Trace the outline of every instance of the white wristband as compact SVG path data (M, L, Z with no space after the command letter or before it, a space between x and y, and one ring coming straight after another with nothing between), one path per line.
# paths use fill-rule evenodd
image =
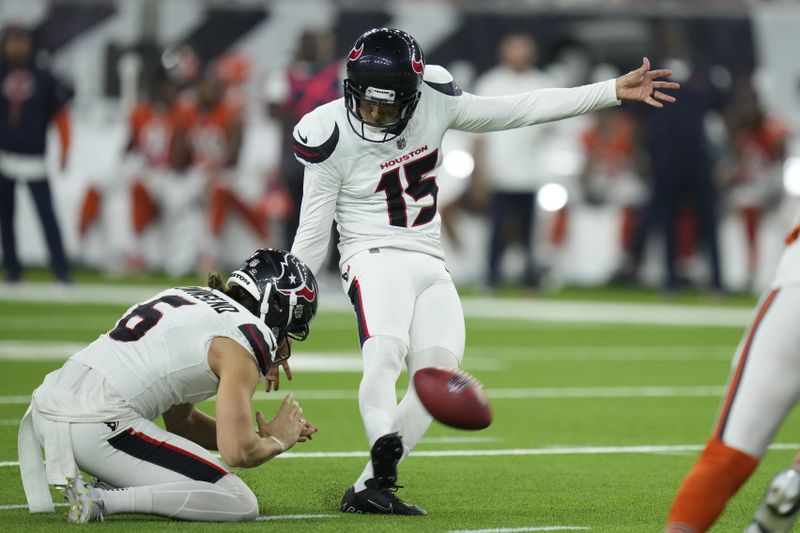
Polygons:
M281 450L279 453L286 451L286 448L284 444L281 440L276 437L272 435L270 435L270 438L274 440L277 443Z

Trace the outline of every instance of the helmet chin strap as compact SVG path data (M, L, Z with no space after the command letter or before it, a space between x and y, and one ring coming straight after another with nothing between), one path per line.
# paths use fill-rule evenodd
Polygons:
M259 307L260 319L266 323L266 317L270 310L269 305L270 296L273 288L271 283L268 283L265 287L264 294ZM298 297L294 292L289 295L289 307L287 315L287 320L285 326L288 329L293 317L294 311L297 305Z
M298 297L294 292L289 295L289 310L287 318L286 328L288 329L289 325L293 318L294 310L297 304Z
M269 297L271 294L272 288L272 284L268 283L265 288L261 301L259 309L260 317L261 321L264 322L269 311Z

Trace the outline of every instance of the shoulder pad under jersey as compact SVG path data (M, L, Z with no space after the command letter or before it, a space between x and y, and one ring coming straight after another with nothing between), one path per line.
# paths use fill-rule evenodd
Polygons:
M272 366L273 360L272 355L274 351L274 343L272 335L261 327L255 323L245 323L238 326L239 332L243 335L254 355L260 371L262 375L266 376Z
M293 148L295 156L302 164L322 163L332 155L339 141L340 131L332 113L331 102L307 114L298 122L293 131ZM339 105L344 105L338 100Z
M461 88L457 86L451 73L440 65L426 65L423 80L426 85L439 92L449 96L458 96L462 94Z

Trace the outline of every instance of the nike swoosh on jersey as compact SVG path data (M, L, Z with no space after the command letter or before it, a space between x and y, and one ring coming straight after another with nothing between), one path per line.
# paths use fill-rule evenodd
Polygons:
M302 143L307 144L308 142L308 141L307 137L305 137L300 133L298 131L298 136Z
M293 143L294 154L297 158L310 163L319 163L326 160L333 152L338 143L340 134L338 124L335 124L334 128L329 138L324 142L318 146L310 146L295 139ZM300 136L298 131L298 136Z
M393 509L392 504L390 503L388 508L381 505L377 503L370 499L366 500L378 509L385 513L391 513Z

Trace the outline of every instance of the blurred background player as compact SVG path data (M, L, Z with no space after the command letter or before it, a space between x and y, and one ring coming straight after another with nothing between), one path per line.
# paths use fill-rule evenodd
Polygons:
M626 268L626 275L630 280L636 277L644 255L648 236L657 228L663 237L665 274L663 285L665 292L672 293L679 289L687 279L679 264L680 256L691 255L694 244L696 227L706 253L709 276L708 288L714 293L721 294L723 289L718 232L719 201L717 187L713 180L714 155L706 126L709 114L722 111L724 103L723 92L711 82L709 71L711 66L703 58L693 57L686 28L679 23L664 23L657 29L661 48L660 62L674 70L673 78L682 84L683 99L680 106L673 106L664 113L648 113L644 128L650 160L650 193L644 215L640 220Z
M222 84L208 73L200 82L196 90L197 103L188 130L188 140L191 157L191 171L200 174L208 185L208 222L210 234L203 240L199 271L212 271L219 267L220 237L228 214L238 214L258 237L261 243L266 242L267 236L264 217L257 208L257 203L243 199L236 192L236 174L243 137L242 105L224 98Z
M341 97L342 62L335 56L335 37L331 31L324 29L310 29L304 31L299 37L294 59L285 72L270 77L265 87L265 95L270 116L278 121L282 132L281 159L279 169L280 181L288 192L292 203L290 214L284 226L284 242L287 247L291 246L298 227L303 193L303 166L293 157L292 138L292 128L306 114L321 105ZM336 269L338 260L334 256L332 261Z
M524 255L523 286L529 289L539 287L539 276L534 251L537 188L553 180L547 160L553 145L548 139L552 139L555 126L550 124L532 128L509 130L480 136L475 145L476 170L473 176L473 188L477 195L488 194L491 216L486 285L492 290L497 289L501 280L501 262L504 252L512 237L516 237L522 246ZM483 96L499 96L515 94L556 86L555 80L534 66L537 60L537 45L529 34L518 33L505 36L498 47L500 63L477 80L474 89L475 94Z
M729 157L720 164L723 184L727 189L730 204L738 215L744 230L746 246L746 263L747 285L751 290L755 287L759 263L759 234L766 218L780 206L783 194L783 165L786 158L788 131L785 125L776 118L768 116L752 84L743 82L734 92L726 114L729 139Z
M733 358L731 375L714 430L703 451L684 479L676 495L668 516L666 531L670 533L701 533L709 529L722 512L728 502L754 471L780 427L800 397L800 329L795 326L800 307L800 216L798 223L786 239L787 245L769 291L764 294ZM786 515L795 515L800 506L800 490L794 481L784 490L777 490L769 504L779 508L792 510ZM780 532L791 530L792 518L787 527L773 530Z
M635 230L646 195L645 183L642 177L642 168L645 164L635 119L625 111L602 110L592 115L595 122L583 131L581 140L585 149L585 162L580 177L584 201L591 206L612 206L618 210L618 242L623 254L630 253Z
M61 486L71 506L66 518L75 524L102 520L105 515L124 513L153 514L181 520L204 521L254 521L258 513L258 500L249 487L226 466L254 468L309 438L317 429L302 417L300 405L287 393L273 420L267 422L258 410L253 417L252 396L262 379L267 392L278 389L280 366L290 380L288 337L304 340L318 305L316 281L307 267L286 251L261 248L253 254L224 282L219 274L210 274L207 287L170 288L131 308L114 328L74 355L59 369L49 373L33 394L31 404L19 428L20 469L29 509L33 513L54 512L48 484ZM216 395L216 420L200 411L193 405ZM83 481L79 469L99 480L90 486ZM166 430L152 422L162 415ZM220 450L221 460L207 450Z
M192 238L195 232L191 228L184 234L187 221L202 225L202 215L195 213L203 198L205 184L200 174L186 172L191 156L187 136L192 120L192 109L178 100L178 89L174 82L167 78L155 80L150 89L150 97L135 108L130 114L130 126L131 136L129 148L140 164L131 185L131 201L132 223L135 240L127 261L128 270L135 272L142 270L155 260L146 261L144 247L145 232L156 220L161 220L165 234L156 236L166 242L176 244L179 249L164 246L170 250L164 261L164 268L173 274L187 273L193 269L197 259L196 250L197 239ZM183 258L181 251L188 249L189 259Z
M57 124L60 141L60 169L66 168L70 139L70 125L67 105L72 95L70 90L46 68L40 67L34 60L34 52L31 34L19 25L5 28L0 41L0 160L0 231L6 282L19 282L22 276L22 267L17 256L16 234L14 229L15 187L17 182L26 184L32 195L42 227L50 256L51 267L57 282L68 283L72 280L52 199L45 157L48 128L51 122Z

